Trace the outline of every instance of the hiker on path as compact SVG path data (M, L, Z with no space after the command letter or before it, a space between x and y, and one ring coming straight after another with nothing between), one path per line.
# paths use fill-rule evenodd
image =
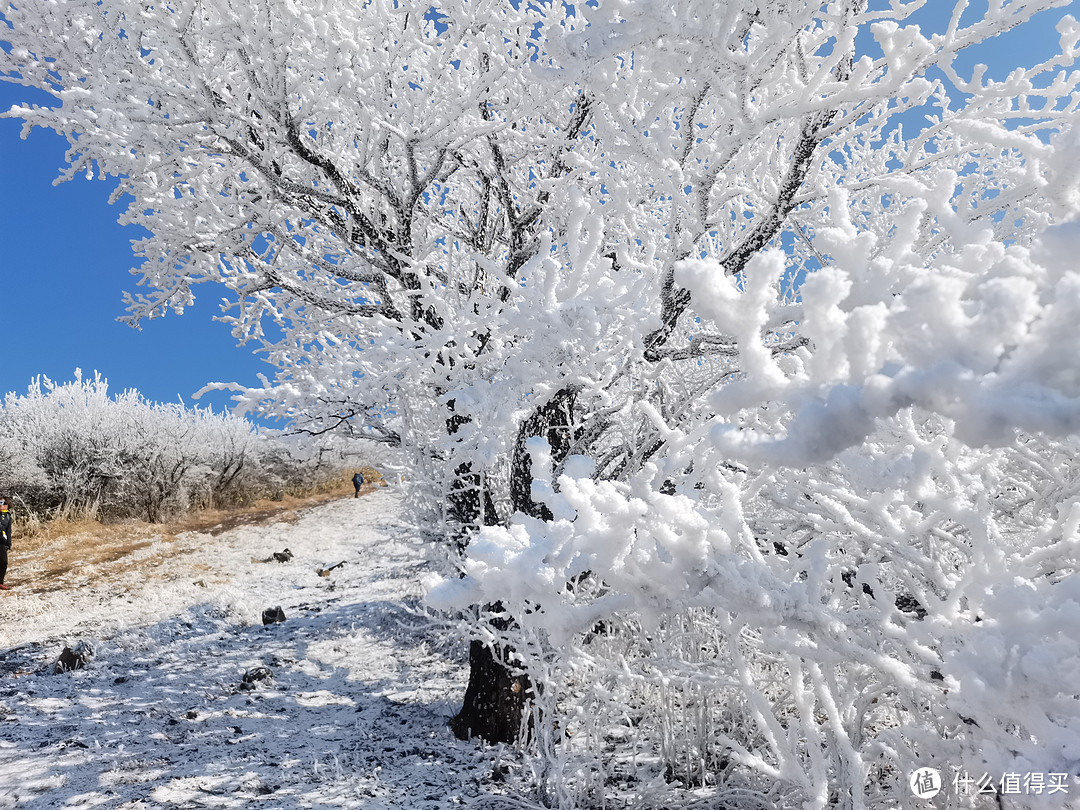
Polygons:
M352 478L352 482L354 486L355 490L354 498L358 498L361 487L363 486L365 482L363 474L357 471Z
M12 524L12 516L10 510L10 498L6 496L0 496L0 590L10 590L9 586L4 584L8 563L8 552L11 546Z

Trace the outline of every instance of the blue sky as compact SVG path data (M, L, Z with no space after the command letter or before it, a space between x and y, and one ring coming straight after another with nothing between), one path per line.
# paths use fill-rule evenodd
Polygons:
M0 118L0 391L24 391L34 377L41 374L58 381L72 380L76 367L88 375L97 370L109 380L111 391L135 387L151 400L194 403L191 395L209 381L231 381L257 385L257 371L273 372L246 348L238 348L226 325L213 321L221 295L205 287L194 306L181 317L169 316L146 322L139 331L116 320L123 314L122 291L134 289L135 277L128 272L135 262L130 243L139 233L116 223L122 207L106 203L115 182L79 179L53 187L62 165L67 143L53 132L35 129L26 141L19 140L21 121ZM0 82L0 110L29 99L45 105L50 97ZM218 409L228 406L228 394L213 394L198 401Z
M45 375L60 382L70 380L78 367L87 375L99 370L114 389L136 388L151 400L193 402L192 394L208 382L219 381L256 385L258 371L271 375L273 370L236 342L225 325L214 321L221 293L205 286L197 291L197 303L181 317L173 315L144 323L140 331L116 321L123 314L122 291L133 289L135 278L127 272L134 262L130 242L139 234L116 223L122 208L106 204L113 182L77 180L54 187L52 183L62 165L66 142L51 132L35 130L25 142L18 139L22 122L0 118L0 370L0 391L24 391L34 376ZM965 62L988 62L993 78L1004 78L1014 66L1033 63L1035 54L1047 52L1058 41L1054 25L1066 11L1077 15L1079 2L1074 2L1064 9L1047 12L1032 25L994 40ZM0 111L22 102L48 103L50 97L0 82ZM954 4L945 0L929 0L919 22L930 22ZM220 408L229 406L228 393L215 393L199 401Z

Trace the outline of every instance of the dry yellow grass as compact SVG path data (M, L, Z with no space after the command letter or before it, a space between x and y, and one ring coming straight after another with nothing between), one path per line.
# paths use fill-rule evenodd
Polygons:
M106 525L92 520L50 522L32 533L20 533L16 524L6 583L21 590L43 592L79 585L91 571L95 577L111 577L136 568L150 577L162 558L186 553L191 547L190 542L180 542L180 536L190 533L216 535L242 525L263 525L273 522L295 522L301 511L343 497L352 497L355 491L347 479L327 491L303 497L285 496L280 500L262 500L245 507L207 510L187 515L175 522L156 524L134 521ZM372 468L361 468L367 480L384 484L380 475ZM368 484L361 491L362 495L374 490L374 484Z

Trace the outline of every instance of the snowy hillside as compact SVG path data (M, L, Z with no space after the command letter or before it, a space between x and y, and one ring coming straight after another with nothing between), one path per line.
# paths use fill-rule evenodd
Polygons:
M502 773L498 750L456 741L445 726L461 697L465 675L457 644L436 649L439 636L408 610L419 598L418 578L427 566L423 552L393 520L398 505L392 492L380 491L358 500L346 498L303 513L295 523L240 527L218 535L182 534L164 554L162 539L138 551L146 563L126 574L99 576L94 568L81 572L81 586L47 593L33 593L30 580L0 598L0 808L105 807L301 807L446 808L498 790L489 779ZM86 668L53 675L50 670L63 648L83 640L95 653ZM280 606L287 620L263 626L262 610ZM25 578L15 546L10 581ZM296 555L288 562L263 561L287 547ZM345 560L326 577L317 571Z

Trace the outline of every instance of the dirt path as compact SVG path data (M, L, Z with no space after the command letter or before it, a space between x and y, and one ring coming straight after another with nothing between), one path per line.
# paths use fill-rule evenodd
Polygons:
M237 527L217 533L182 531L172 540L113 547L94 564L84 552L79 564L53 581L88 576L85 587L36 593L16 588L0 601L0 809L65 810L72 807L146 808L354 808L366 810L442 810L498 806L506 790L503 750L455 740L446 725L464 690L464 650L413 609L420 601L419 578L430 569L429 550L395 519L400 507L394 492L379 491L357 501L348 496L308 508L298 505L261 516L252 511ZM54 674L50 668L62 646L85 641L94 653L85 668ZM256 562L287 533L296 556L284 563ZM279 604L287 620L263 626L261 610ZM344 559L345 564L323 577L319 569Z
M249 507L202 511L174 523L155 524L132 522L106 525L91 521L57 523L33 537L21 538L17 534L11 554L7 583L25 593L46 593L85 585L93 579L116 578L136 569L152 577L167 558L190 553L205 543L205 538L191 535L217 536L242 526L293 525L309 510L340 499L354 497L352 488L342 489L300 498L287 496L280 501L261 501ZM364 486L360 497L371 495L376 487ZM195 562L192 570L204 570Z

